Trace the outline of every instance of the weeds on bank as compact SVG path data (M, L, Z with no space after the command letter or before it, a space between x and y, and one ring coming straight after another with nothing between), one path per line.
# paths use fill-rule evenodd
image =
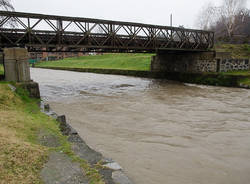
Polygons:
M250 70L243 70L239 71L235 71L227 72L223 72L222 75L226 75L224 76L231 75L238 76L242 77L238 82L239 85L243 84L244 85L248 85L249 87L250 83Z
M234 71L224 72L221 74L228 75L236 75L245 76L249 76L250 78L250 70L243 70L239 71Z
M245 79L241 79L240 82L242 84L250 86L250 78L243 78Z

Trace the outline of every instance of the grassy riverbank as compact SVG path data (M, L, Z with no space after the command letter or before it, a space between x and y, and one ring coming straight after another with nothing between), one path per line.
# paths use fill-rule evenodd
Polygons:
M16 92L13 92L8 85L8 83L0 82L0 184L33 183L42 183L40 176L40 172L43 166L46 162L50 153L52 152L65 153L73 162L77 162L81 165L83 173L85 173L92 184L96 183L100 184L103 183L101 178L96 169L92 168L83 160L75 156L71 149L71 144L67 141L67 137L63 136L60 131L58 122L51 118L40 112L40 108L37 106L39 101L35 99L31 99L27 96L27 92L22 89L17 88ZM42 142L43 137L51 137L58 142L59 146L53 147L45 146Z
M73 58L68 58L61 60L55 61L41 62L37 64L36 65L36 66L43 67L56 67L77 68L82 68L109 69L130 70L132 70L149 71L150 69L151 58L152 54L127 54L121 53L123 54L107 54L91 56L85 56Z
M250 86L250 70L246 70L248 71L239 71L225 72L221 74L225 75L240 76L243 78L241 79L240 79L239 83L242 84Z

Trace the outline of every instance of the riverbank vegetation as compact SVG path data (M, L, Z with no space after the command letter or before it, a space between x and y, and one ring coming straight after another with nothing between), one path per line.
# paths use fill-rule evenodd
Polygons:
M47 159L50 152L58 152L66 154L74 161L80 163L83 169L83 173L87 173L90 183L96 183L100 184L103 183L101 177L96 170L92 168L84 161L75 156L71 150L71 146L66 137L61 134L58 123L55 120L40 112L40 108L38 106L39 100L29 98L27 92L22 89L17 88L15 93L8 87L8 83L0 82L0 172L0 183L2 184L6 183L10 184L21 183L41 183L40 172ZM54 147L43 146L40 139L44 137L42 134L46 131L46 135L50 135L58 140L60 146Z
M245 85L250 86L250 70L247 70L243 71L236 71L226 72L222 73L222 75L226 75L237 76L242 77L239 81L240 86L241 85Z

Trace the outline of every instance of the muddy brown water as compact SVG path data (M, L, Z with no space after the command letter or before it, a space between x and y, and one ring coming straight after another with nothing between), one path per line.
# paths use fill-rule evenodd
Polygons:
M231 88L191 85L161 80L154 80L139 78L120 76L39 69L32 69L31 73L34 80L39 82L42 98L50 103L55 112L66 115L70 123L79 133L82 138L94 149L100 152L105 156L114 159L122 166L129 177L137 184L246 184L250 184L250 90Z

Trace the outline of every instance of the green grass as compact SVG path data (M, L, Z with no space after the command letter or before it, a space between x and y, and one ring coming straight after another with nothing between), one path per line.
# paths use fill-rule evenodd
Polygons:
M250 76L249 78L245 78L239 81L241 82L239 83L250 86Z
M69 58L62 60L55 61L41 62L36 65L36 66L43 67L61 67L80 68L91 68L106 69L110 69L131 70L135 70L146 71L150 70L151 56L153 56L153 54L102 54L104 55L88 56L84 56L76 58Z
M235 58L250 58L250 44L216 44L215 47L216 51L225 52L230 52L232 53L232 57Z
M226 75L230 75L245 76L249 76L250 79L250 70L242 70L240 71L235 71L223 72L222 74Z
M40 176L40 171L47 159L49 152L54 151L62 152L66 154L75 161L80 163L83 169L83 172L89 174L87 175L91 183L100 184L103 183L102 179L98 172L95 168L91 168L85 161L75 156L71 149L71 144L67 141L67 137L62 135L59 129L59 123L53 119L40 112L40 109L37 104L38 100L29 98L25 90L18 88L15 94L10 90L7 82L0 82L0 184L5 183L11 184L20 183L42 183ZM60 146L55 148L51 148L41 145L38 137L40 131L44 131L56 137L60 143Z
M0 75L3 75L4 73L4 68L2 64L0 64Z

